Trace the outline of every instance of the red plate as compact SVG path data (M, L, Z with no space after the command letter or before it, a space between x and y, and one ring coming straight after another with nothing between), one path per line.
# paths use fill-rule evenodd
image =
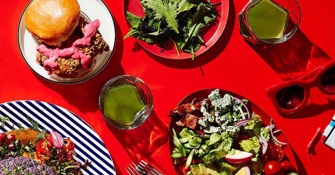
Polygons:
M216 4L221 3L217 8L219 14L215 22L213 22L211 26L208 27L203 30L203 37L205 42L205 46L201 46L195 53L195 56L199 56L210 48L215 44L222 34L227 23L229 8L229 0L211 0L211 4ZM151 53L157 56L168 59L176 59L176 60L192 58L192 55L186 52L180 51L180 56L177 52L171 40L164 49L163 53L161 47L154 44L149 44L142 40L137 40L140 45L146 50ZM124 0L124 12L128 11L138 16L145 16L142 5L140 4L140 0ZM129 22L127 27L130 27Z
M192 93L187 96L179 102L178 106L182 104L191 103L194 98L196 98L200 100L207 98L208 96L214 89L203 89L205 90L200 90ZM257 106L250 101L249 100L247 105L249 110L251 114L254 113L260 115L264 124L265 125L269 125L271 118L262 110ZM172 141L172 128L173 128L178 132L182 131L180 130L183 128L175 124L177 120L175 118L171 118L169 137L170 152L172 155L172 152L175 146L174 145ZM296 168L298 170L297 168L297 164L292 150L289 145L283 147L284 155L284 159L288 159ZM232 92L220 89L220 93L222 97L225 94L229 94L240 99L246 99ZM288 143L287 139L285 138L284 134L280 133L279 135L276 134L278 140L283 142ZM183 174L179 169L179 164L175 165L174 166L175 170L178 175L183 175ZM277 125L276 126L276 130L279 129Z

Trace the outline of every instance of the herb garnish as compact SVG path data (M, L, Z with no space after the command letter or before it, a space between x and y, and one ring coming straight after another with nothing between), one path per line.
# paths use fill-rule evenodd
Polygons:
M218 14L216 7L219 4L213 4L207 0L141 0L141 4L144 8L145 16L141 17L135 15L130 12L126 11L126 17L131 26L131 28L124 38L132 37L143 40L148 43L159 45L164 51L164 46L170 38L175 45L178 53L181 50L192 54L192 59L194 59L195 53L200 47L201 45L205 44L201 34L202 29L210 25L215 19Z
M3 127L4 127L5 123L10 120L9 119L8 117L0 116L0 120L1 122L0 126Z

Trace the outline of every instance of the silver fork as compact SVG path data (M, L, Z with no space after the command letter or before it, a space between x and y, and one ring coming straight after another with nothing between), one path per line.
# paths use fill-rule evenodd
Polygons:
M137 164L136 165L133 161L126 169L126 171L127 171L129 175L164 175L161 173L155 168L146 162L142 160Z

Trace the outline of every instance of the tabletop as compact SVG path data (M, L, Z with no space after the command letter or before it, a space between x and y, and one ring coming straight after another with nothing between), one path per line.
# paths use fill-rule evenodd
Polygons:
M319 127L325 128L335 113L335 96L324 94L316 88L311 89L308 105L300 112L290 115L283 115L278 113L266 94L265 89L307 69L314 64L321 64L326 61L335 58L335 50L331 41L335 41L334 29L335 25L334 1L330 0L317 1L305 0L299 1L302 12L302 19L300 27L296 34L287 42L271 46L254 46L245 41L240 35L237 16L248 0L229 0L229 14L227 24L222 35L213 47L193 60L174 60L161 58L144 51L134 38L122 39L129 30L124 15L123 6L124 0L104 0L114 19L116 30L116 43L111 60L105 68L98 75L87 81L78 84L66 85L58 84L45 80L33 72L25 62L20 53L18 42L18 24L22 13L29 1L2 1L0 8L1 47L0 52L0 103L18 100L35 100L48 102L65 108L79 116L91 126L102 139L111 155L115 168L116 174L126 174L125 168L132 161L136 162L143 159L151 163L165 174L175 174L169 150L168 131L170 120L169 116L170 110L174 108L183 97L192 92L206 88L218 88L233 92L248 99L258 106L273 119L282 130L291 146L301 174L318 174L321 168L323 172L331 172L331 160L335 158L335 153L318 141L316 153L310 160L307 151L307 145ZM109 79L122 74L136 75L146 82L152 91L154 102L154 109L148 120L138 128L131 130L118 130L105 123L98 107L98 97L103 86Z

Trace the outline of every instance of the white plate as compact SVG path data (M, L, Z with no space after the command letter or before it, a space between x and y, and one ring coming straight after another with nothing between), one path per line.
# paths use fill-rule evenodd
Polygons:
M110 50L101 54L97 56L96 63L95 67L87 74L81 77L75 78L62 78L55 75L54 74L50 75L48 73L45 69L36 62L36 48L38 43L34 40L33 36L27 31L24 23L24 19L26 8L24 11L19 22L18 31L18 42L21 53L24 59L30 68L37 74L43 78L50 81L57 83L71 84L75 83L79 83L87 80L93 77L103 70L110 60L114 49L116 36L116 32L114 23L112 15L104 2L100 0L78 0L81 10L81 14L86 17L91 21L98 19L100 20L100 26L99 31L102 35L103 39L106 41L110 48Z
M25 128L26 128L31 126L27 119L29 117L38 122L40 129L49 131L54 130L60 133L64 137L68 137L75 142L75 151L77 154L76 160L83 163L87 160L91 161L92 165L86 170L81 170L85 174L90 174L103 175L101 174L115 175L115 168L111 157L103 142L94 130L89 125L76 115L65 109L56 105L39 101L26 100L24 101L14 101L0 104L0 115L6 117L10 118L10 122L7 122L5 126L0 128L0 132L6 132L12 130L13 126L17 129L20 123Z

